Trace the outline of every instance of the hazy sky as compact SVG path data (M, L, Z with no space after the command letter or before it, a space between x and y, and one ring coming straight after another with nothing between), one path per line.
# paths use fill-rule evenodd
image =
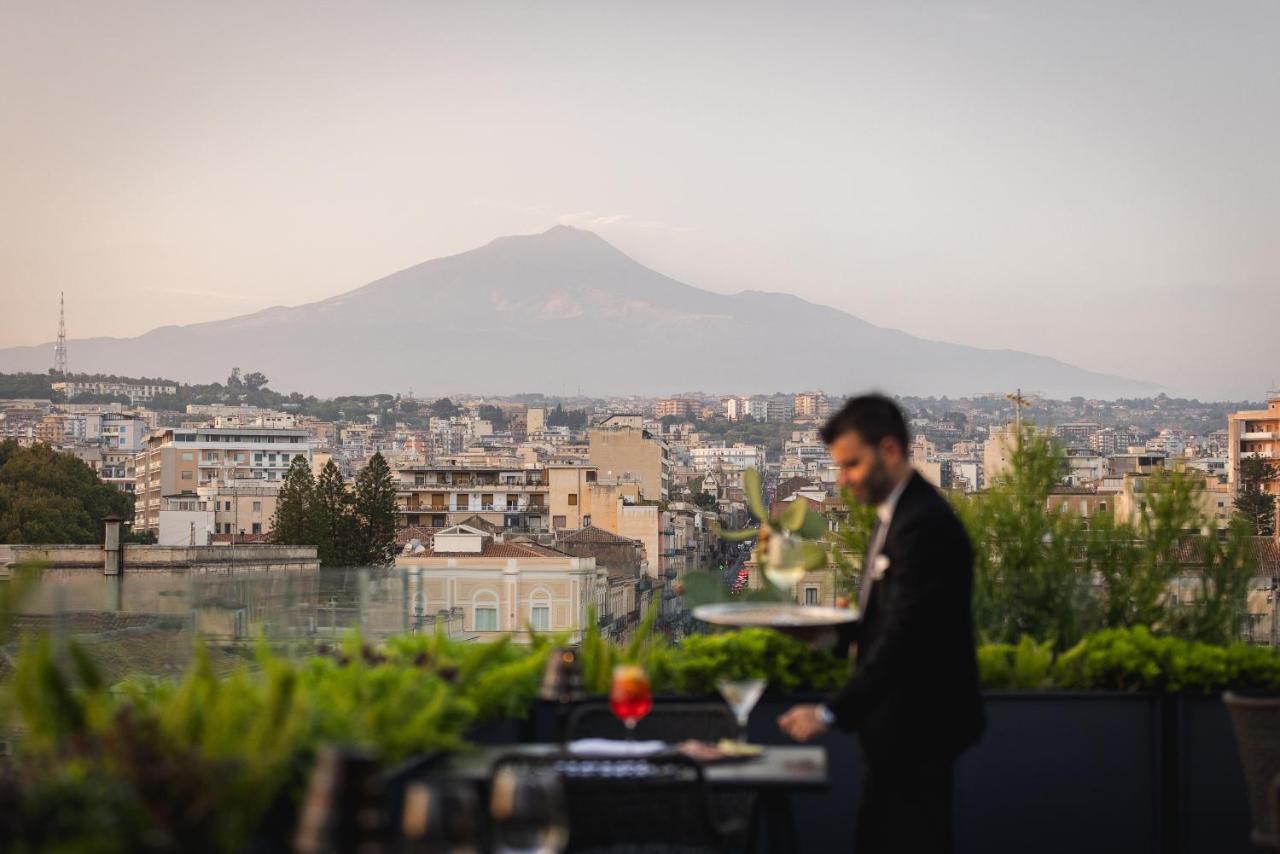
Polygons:
M0 347L52 340L59 290L67 291L69 336L122 335L332 296L419 261L563 222L592 228L642 262L688 283L722 291L782 290L929 338L1044 353L1088 368L1153 380L1201 397L1259 397L1280 373L1280 2L741 3L511 3L61 2L0 3Z

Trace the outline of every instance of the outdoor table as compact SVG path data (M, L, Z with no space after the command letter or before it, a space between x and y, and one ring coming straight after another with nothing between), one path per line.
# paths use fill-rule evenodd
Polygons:
M798 850L789 794L794 791L826 789L829 785L826 748L819 746L765 745L761 756L745 761L710 763L703 766L705 780L710 788L721 790L752 790L758 795L758 816L767 834L769 851L793 852ZM542 756L558 754L565 749L559 744L537 743L521 743L508 745L484 746L474 751L452 755L438 770L446 775L464 782L483 783L489 779L495 762L502 757L514 755Z

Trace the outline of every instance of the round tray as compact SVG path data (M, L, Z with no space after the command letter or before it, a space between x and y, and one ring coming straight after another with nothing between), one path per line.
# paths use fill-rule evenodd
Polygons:
M729 603L697 606L692 613L695 618L716 625L739 627L764 627L786 630L822 629L858 620L858 613L851 609L822 606L804 606L792 604L758 603Z

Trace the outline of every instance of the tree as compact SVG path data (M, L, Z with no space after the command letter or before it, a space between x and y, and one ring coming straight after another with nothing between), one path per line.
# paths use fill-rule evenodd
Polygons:
M133 513L133 500L131 496L100 480L91 467L73 455L61 453L42 443L23 449L13 439L0 443L0 542L16 544L90 544L104 542L103 519L109 515L130 519Z
M304 455L298 455L292 462L281 485L272 521L270 538L273 543L288 545L315 545L314 528L311 518L313 514L316 488L310 465Z
M460 412L459 408L448 398L441 398L432 403L429 408L432 415L441 418L447 418L456 417Z
M228 376L226 385L228 389L235 390L239 390L243 388L244 384L241 375L241 371L239 367L233 367L230 375Z
M354 508L359 534L359 549L355 557L360 565L375 566L389 566L395 561L395 534L397 525L396 484L389 465L380 453L375 453L357 476L355 485Z
M316 483L311 521L313 526L312 537L322 566L352 566L357 547L358 533L351 495L347 490L343 478L334 461L330 459L323 469Z
M269 381L266 375L261 372L256 371L250 373L243 377L243 384L248 390L256 392L265 387Z
M1259 536L1271 536L1275 534L1276 515L1275 504L1275 496L1267 492L1267 484L1276 479L1276 473L1265 458L1247 456L1241 458L1239 469L1239 490L1234 506L1236 516L1247 525L1253 533Z
M505 413L500 407L492 405L482 405L479 409L479 417L483 420L489 421L495 429L504 429L507 425L507 419Z

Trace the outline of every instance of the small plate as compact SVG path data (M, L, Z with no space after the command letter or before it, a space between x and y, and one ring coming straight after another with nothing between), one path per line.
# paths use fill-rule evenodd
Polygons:
M826 606L805 606L790 604L760 603L727 603L697 606L692 613L695 618L716 625L739 627L765 627L785 630L792 629L819 629L854 622L859 618L856 610Z

